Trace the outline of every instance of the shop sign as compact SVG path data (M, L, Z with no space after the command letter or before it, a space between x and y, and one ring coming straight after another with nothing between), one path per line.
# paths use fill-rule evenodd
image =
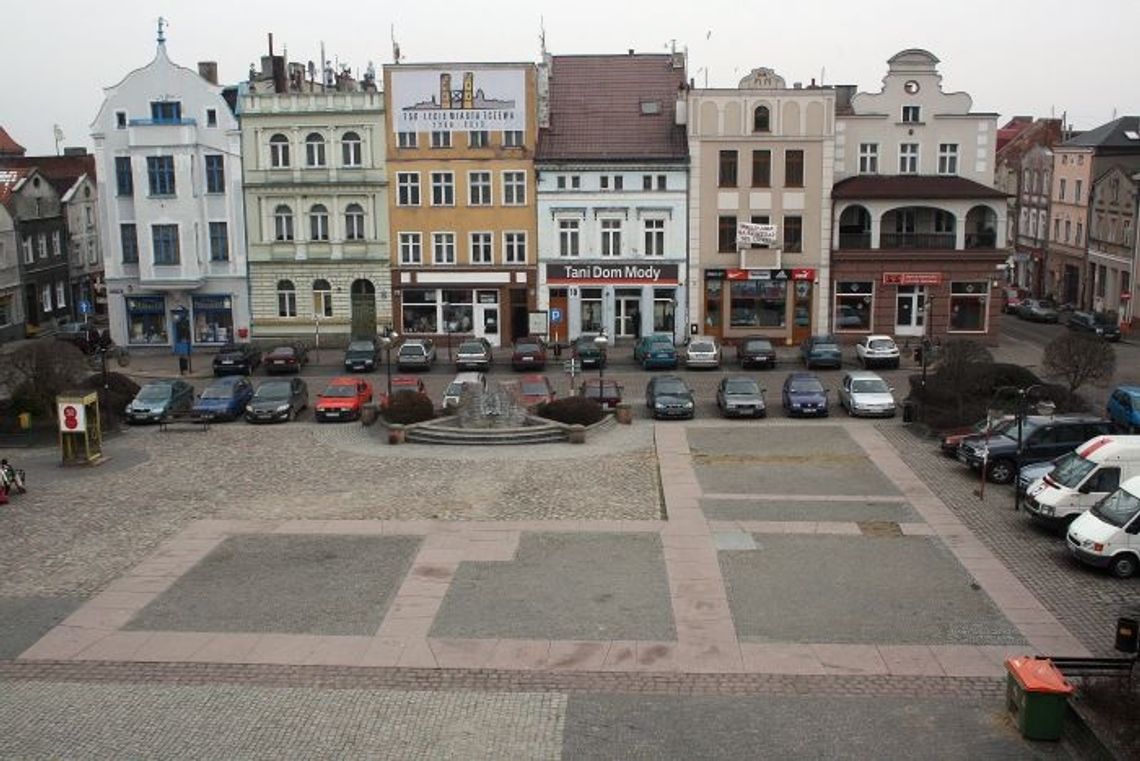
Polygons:
M882 278L883 285L900 285L907 286L911 285L922 286L937 286L942 284L943 277L941 272L884 272Z
M394 130L400 132L503 130L526 130L526 74L523 68L495 68L427 69L395 67L390 70L390 85Z
M1132 299L1132 295L1130 291L1126 291L1121 293L1119 297L1121 301L1129 301Z
M704 278L707 280L722 280L726 278L727 274L727 270L720 268L715 269L708 269L704 270Z
M640 264L547 264L547 283L605 284L620 283L676 283L678 278L678 266L674 264L645 265Z
M815 281L816 270L811 268L756 269L743 269L733 268L726 271L727 280L774 280Z

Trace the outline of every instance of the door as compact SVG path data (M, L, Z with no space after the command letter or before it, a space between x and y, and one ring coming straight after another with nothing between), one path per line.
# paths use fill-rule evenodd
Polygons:
M919 336L924 335L926 302L926 288L922 286L905 286L899 285L897 290L896 303L896 323L895 334L906 336Z
M800 343L812 334L812 325L811 312L813 284L809 281L801 280L792 282L794 294L794 301L792 341L796 344Z
M556 345L567 343L569 339L568 330L568 302L566 289L560 288L550 290L549 315L549 342Z
M615 300L616 312L616 332L618 337L638 337L640 325L640 297L621 297Z
M474 333L477 338L485 338L492 346L497 347L501 345L500 336L500 310L497 291L485 291L479 290L477 294L477 302L475 306L474 323Z
M351 318L351 337L355 339L368 340L374 338L377 333L375 288L371 281L364 279L358 279L352 283L350 288Z

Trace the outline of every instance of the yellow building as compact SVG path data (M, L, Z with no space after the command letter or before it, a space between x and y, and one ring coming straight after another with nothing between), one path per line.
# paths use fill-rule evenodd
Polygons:
M528 332L528 313L535 305L537 239L534 158L537 131L535 67L531 64L399 64L385 67L386 128L388 145L389 211L392 247L392 291L395 328L402 334L439 338L450 335L484 337L494 345L505 345Z

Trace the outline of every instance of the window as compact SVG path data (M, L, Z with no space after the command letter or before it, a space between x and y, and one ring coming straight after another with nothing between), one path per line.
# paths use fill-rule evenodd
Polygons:
M720 216L718 219L718 252L736 252L736 234L737 220L735 216Z
M601 235L601 240L600 251L602 256L614 257L620 256L621 252L622 221L619 219L603 219L600 221Z
M899 157L899 174L918 174L918 155L919 147L917 143L905 143L900 144Z
M67 307L66 306L66 299L67 283L64 281L57 281L55 285L56 309Z
M455 237L454 233L446 232L432 233L433 243L433 260L435 264L456 264L455 241Z
M147 157L150 196L175 196L175 185L174 164L172 156Z
M431 131L431 148L448 148L452 147L451 136L451 131Z
M342 162L345 167L359 167L362 163L362 143L359 134L353 131L350 131L343 134L341 139L342 155Z
M837 331L871 331L871 321L872 305L874 285L873 281L836 282L835 308L833 319L834 326Z
M116 129L126 129L128 125L127 118L127 113L124 111L118 111L115 113L116 121Z
M581 185L581 177L578 175L573 175L570 177L571 185L571 189L580 189Z
M609 189L609 175L601 175L599 179L600 187L603 191Z
M436 206L454 206L454 177L453 172L431 172L432 194L432 204Z
M621 175L613 175L613 190L623 190L623 185L624 177Z
M770 187L771 165L771 150L754 150L752 153L752 187Z
M120 225L120 243L122 255L121 260L123 264L137 264L139 260L137 233L136 225L132 223L125 223Z
M325 279L316 279L313 283L313 315L328 318L333 316L333 295L330 283Z
M730 327L784 327L786 320L786 291L787 281L781 280L730 281Z
M577 219L559 219L559 256L564 257L578 257L580 250L579 246L580 240L580 221Z
M0 296L0 326L8 325L12 323L14 314L13 305L13 301L11 296Z
M653 189L653 175L643 175L643 190L648 191Z
M228 234L228 227L226 222L209 222L209 233L210 261L221 262L229 260Z
M172 224L157 224L152 226L152 234L154 265L178 265L180 261L180 251L178 229L178 225Z
M169 101L165 102L151 102L151 115L152 121L159 124L170 123L179 123L181 120L181 103L177 101Z
M492 202L491 179L491 172L487 171L468 172L468 184L469 196L468 203L473 206L484 205L490 205Z
M283 204L277 206L274 211L274 218L275 240L280 241L290 241L294 240L293 214L289 206Z
M759 224L766 225L770 224L770 215L751 215L750 222L754 224ZM770 248L770 244L764 243L754 242L750 244L750 248L755 249L766 249Z
M206 110L207 122L207 127L217 127L217 113L216 109L211 108Z
M737 151L733 150L721 150L719 153L719 164L718 187L737 187Z
M503 147L522 147L524 142L524 134L522 130L503 131Z
M1059 198L1061 201L1065 201L1066 191L1066 184L1067 182L1065 178L1061 178L1059 184Z
M24 256L24 261L26 264L30 264L34 263L35 258L33 246L33 238L29 235L24 235L22 241Z
M289 280L280 280L277 284L277 293L278 313L279 317L297 317L296 293L294 284Z
M1075 180L1074 195L1074 202L1079 204L1081 201L1082 187L1083 181L1080 179Z
M526 201L526 179L525 172L521 171L505 171L502 173L503 185L503 205L525 205Z
M1076 232L1074 242L1077 245L1083 245L1083 235L1084 231L1082 222L1078 221L1076 224Z
M667 175L657 175L657 183L656 183L658 191L665 191L667 188Z
M1060 240L1060 217L1054 219L1053 240Z
M53 234L52 243L52 256L63 256L65 252L63 247L62 234L60 230L56 230Z
M345 238L348 240L362 240L365 238L364 227L364 209L360 204L352 203L346 207L345 214Z
M45 233L40 233L36 238L36 247L38 258L42 259L47 258L48 253L47 246L47 238Z
M955 232L955 220L954 215L943 210L935 210L934 215L934 233L941 233L950 234Z
M754 109L753 118L753 132L770 132L770 116L769 109L765 106L758 106Z
M270 163L272 168L285 168L290 166L290 148L288 138L282 134L276 134L271 137L269 142L270 150Z
M785 186L802 188L804 185L804 152L801 150L787 150L785 153Z
M208 193L224 193L225 188L224 165L224 159L223 155L213 154L205 156L205 167L207 190Z
M1071 220L1066 219L1064 223L1064 242L1069 243L1071 238Z
M305 144L306 152L306 165L310 167L324 167L326 164L325 141L322 135L316 133L310 133L306 138Z
M133 180L131 162L130 156L120 156L115 158L116 183L117 187L117 195L122 196L133 196Z
M560 174L556 179L556 185L557 189L562 190L566 189L566 177Z
M468 144L470 148L484 148L489 146L489 133L485 130L478 130L468 132Z
M938 173L941 175L956 175L958 163L958 144L942 143L939 144Z
M665 250L665 219L646 219L643 221L644 233L644 255L648 257L653 256L664 256Z
M921 121L921 116L920 107L916 105L906 105L902 107L902 121L905 123L917 123Z
M41 296L41 301L42 311L49 314L52 310L52 287L50 283L45 283L42 285Z
M470 234L470 258L472 264L493 264L492 239L492 234L489 232L474 232Z
M878 153L879 145L876 143L861 143L859 149L859 174L878 174Z
M310 239L314 241L325 241L329 240L328 217L328 208L321 204L317 204L311 207L309 215L310 227Z
M802 216L784 216L783 221L783 249L785 253L797 253L802 252Z
M399 132L397 135L397 144L399 148L413 148L417 147L417 132Z
M397 205L402 206L416 206L420 205L420 176L418 172L397 172Z
M400 259L401 264L408 265L417 265L422 263L422 237L420 232L404 232L398 234Z
M526 248L526 232L506 232L504 235L504 258L506 264L525 264L527 259Z
M949 331L980 332L985 331L989 287L986 281L977 282L951 282L951 290L949 310Z

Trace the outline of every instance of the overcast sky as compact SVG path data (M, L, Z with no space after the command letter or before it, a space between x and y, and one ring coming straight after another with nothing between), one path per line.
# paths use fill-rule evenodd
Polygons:
M54 152L53 124L61 125L67 145L91 146L90 125L102 100L102 90L154 57L156 17L169 19L167 51L174 62L193 68L199 60L217 60L222 83L237 83L266 50L266 34L272 31L278 52L285 46L291 61L318 60L321 40L328 56L362 71L371 59L379 67L392 61L391 26L406 62L535 61L539 55L540 19L551 54L638 52L665 52L672 41L689 53L689 76L712 86L733 86L753 67L770 66L789 82L856 83L861 90L879 90L889 56L908 47L926 48L940 58L944 90L969 92L978 111L1058 117L1065 111L1076 128L1091 128L1117 115L1140 114L1140 3L1135 0L1087 0L1080 4L1055 0L859 0L855 2L808 0L762 3L751 0L701 0L697 2L622 0L484 0L480 2L308 2L248 0L86 0L5 0L1 19L7 72L0 87L0 123L32 154Z

